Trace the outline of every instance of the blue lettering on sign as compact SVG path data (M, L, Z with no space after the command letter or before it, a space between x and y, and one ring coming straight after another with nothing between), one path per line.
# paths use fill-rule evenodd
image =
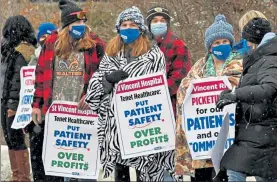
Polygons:
M22 100L22 104L25 105L27 105L32 104L33 100L33 95L26 95L24 96L23 96Z
M129 118L129 126L133 126L146 124L147 123L151 123L155 121L165 121L161 118L162 110L162 104L150 105L148 105L148 100L144 100L146 101L142 101L136 102L136 108L134 109L129 109L124 111L124 114L125 118Z
M195 130L199 130L213 128L217 128L222 126L223 119L224 115L210 115L212 116L207 116L192 118L187 118L186 121L187 126L188 130L188 131ZM230 115L229 113L230 126L234 126L235 124L235 115L236 114L232 113Z
M189 143L192 148L193 151L196 152L206 152L212 149L216 142L215 140L208 140L210 141L205 141L193 142ZM234 138L230 138L229 140L228 138L225 144L225 149L228 149L234 142Z
M23 114L18 116L17 121L18 123L22 122L31 121L31 114Z

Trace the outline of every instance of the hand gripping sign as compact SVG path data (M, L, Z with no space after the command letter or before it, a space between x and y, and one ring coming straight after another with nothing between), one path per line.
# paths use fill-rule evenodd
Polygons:
M150 75L127 79L121 82L117 86L116 93L114 98L115 110L115 115L120 143L121 154L123 159L131 158L175 149L175 122L169 93L166 78L162 72Z
M97 116L90 110L86 110L82 111L77 108L78 103L62 101L54 101L46 114L43 151L43 157L44 167L46 175L78 178L87 179L97 179L99 170L99 162L97 128Z
M216 103L218 99L221 92L227 89L233 89L227 77L209 77L211 78L206 78L194 80L191 82L182 106L183 119L182 124L190 150L193 160L207 159L211 159L211 151L216 142L219 133L225 116L226 112L230 113L229 114L229 126L230 124L229 132L225 146L225 151L233 144L235 133L235 111L236 105L234 104L228 107L227 111L224 111L216 108Z
M11 128L16 129L24 128L31 122L32 118L32 107L31 105L33 101L33 97L35 89L34 90L35 76L35 66L26 66L21 68L20 73L21 88L20 91L20 98L16 114L13 122Z

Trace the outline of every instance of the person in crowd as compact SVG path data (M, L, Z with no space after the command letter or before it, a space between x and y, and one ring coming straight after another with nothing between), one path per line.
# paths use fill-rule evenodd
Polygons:
M157 44L165 56L167 79L173 110L176 117L176 98L177 100L176 94L182 79L186 77L191 67L191 60L190 53L184 41L176 36L176 34L172 31L170 27L170 23L171 17L168 9L159 6L155 6L148 10L146 19L147 21L148 28L150 32L152 37L157 43ZM168 175L168 173L165 173L165 180L169 181L173 180Z
M233 93L229 90L222 92L217 103L217 108L222 108L227 105L233 103L237 103L236 114L235 140L233 145L227 150L222 159L221 164L221 170L227 170L228 181L246 181L246 176L257 176L256 181L272 181L277 180L277 132L276 134L277 125L276 121L277 115L276 108L277 104L276 100L277 92L277 38L276 34L271 32L271 25L265 18L254 18L247 23L243 29L242 38L247 40L253 51L245 56L243 60L243 70L240 83Z
M157 42L157 44L161 50L164 54L166 59L166 71L168 80L168 85L172 103L174 114L176 113L176 94L182 79L185 78L191 67L191 60L190 53L184 41L177 37L175 33L171 30L170 25L170 15L168 9L158 6L156 6L148 10L147 15L147 22L149 30L152 34Z
M115 114L113 98L115 94L115 87L118 82L125 79L149 74L159 72L166 72L164 55L158 46L148 39L147 30L147 26L145 25L143 16L138 8L133 6L132 8L129 8L120 13L116 22L116 27L118 35L112 39L107 46L106 50L106 54L103 58L100 64L99 69L91 78L87 95L86 100L91 109L99 113L99 141L101 148L101 156L104 172L104 177L108 177L115 169L115 181L130 181L129 167L134 167L137 171L141 171L137 176L137 181L163 181L163 174L164 168L173 170L173 157L164 158L160 153L149 156L144 156L122 160L124 159L121 158L119 142L114 114Z
M262 18L267 19L264 14L258 11L252 10L244 14L239 21L239 26L240 32L242 32L244 27L248 22L254 18ZM251 51L251 45L250 47L247 43L247 40L243 39L241 39L241 41L234 45L233 49L241 53L242 56L250 51Z
M36 132L35 128L30 134L31 153L32 159L32 165L34 180L57 181L64 181L62 177L45 176L42 159L42 152L44 128L44 117L52 102L57 100L79 102L79 109L85 109L89 108L84 101L88 86L89 80L97 69L104 54L104 43L95 33L91 32L89 27L85 23L87 19L86 12L81 9L77 4L69 0L61 0L59 3L59 7L61 11L61 18L62 28L58 31L53 31L51 35L47 38L41 51L36 69L35 90L32 107L33 107L32 113L33 121L39 125L41 129L41 132ZM77 73L71 76L61 76L60 72ZM73 61L76 66L69 66Z
M17 16L13 16L7 19L4 26L3 31L3 37L1 49L1 63L5 64L6 68L4 75L4 80L3 91L1 99L1 123L4 136L8 149L9 156L11 169L12 173L12 181L30 181L30 174L29 153L27 147L25 143L25 135L21 129L12 129L11 126L15 117L17 109L19 102L19 95L21 86L20 83L20 71L23 66L27 66L31 59L31 57L34 53L37 42L32 25L24 16L18 15Z
M52 32L53 31L57 30L56 26L53 23L47 22L40 24L38 28L37 39L37 40L39 44L39 45L35 51L35 53L33 57L33 58L29 64L30 66L38 64L37 63L37 61L41 51L42 47L44 43L47 38Z
M238 85L240 77L242 70L242 57L239 53L231 51L235 40L233 34L233 30L232 25L227 22L224 15L217 15L215 18L215 22L206 30L205 37L205 46L207 54L193 65L186 78L183 79L178 90L177 95L177 115L176 138L176 174L181 175L191 175L191 181L212 181L214 175L214 171L213 166L211 160L192 160L189 147L186 140L186 135L182 127L182 118L184 114L181 107L186 95L186 92L192 80L208 77L228 76L228 78L232 85Z

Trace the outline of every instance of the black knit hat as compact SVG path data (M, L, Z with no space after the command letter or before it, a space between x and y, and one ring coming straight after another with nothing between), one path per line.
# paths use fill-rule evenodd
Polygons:
M170 22L170 19L169 10L165 8L159 6L155 6L148 10L146 19L147 21L148 26L149 26L152 20L155 16L163 16L168 22L168 26Z
M59 7L61 11L61 18L62 26L63 28L69 25L70 24L80 20L76 15L69 15L72 13L79 12L83 11L76 3L70 0L60 0L59 5Z
M242 34L242 38L247 40L248 41L259 45L263 38L266 33L271 32L272 28L271 27L270 22L263 18L254 18L251 20L244 26Z

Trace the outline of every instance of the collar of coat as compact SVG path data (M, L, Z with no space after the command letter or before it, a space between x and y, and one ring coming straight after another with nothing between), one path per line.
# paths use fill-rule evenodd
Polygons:
M233 53L232 59L225 63L221 70L219 75L216 76L240 76L242 72L242 59L241 55L237 53ZM208 75L206 74L208 61L208 55L207 55L196 62L190 71L191 73L189 74L192 79L198 79L200 78L212 76L213 75ZM213 76L215 76L214 74Z
M162 36L161 36L157 38L156 39L157 43L159 44L163 42L168 42L172 40L172 36L175 35L172 31L171 29L168 29L167 33Z
M244 73L250 67L264 56L275 55L277 56L277 35L276 37L270 40L270 41L259 47L255 50L249 54L244 56L243 63L243 67Z
M30 44L26 43L21 43L14 49L17 51L24 57L25 61L29 63L33 56L34 56L35 48L35 47Z

